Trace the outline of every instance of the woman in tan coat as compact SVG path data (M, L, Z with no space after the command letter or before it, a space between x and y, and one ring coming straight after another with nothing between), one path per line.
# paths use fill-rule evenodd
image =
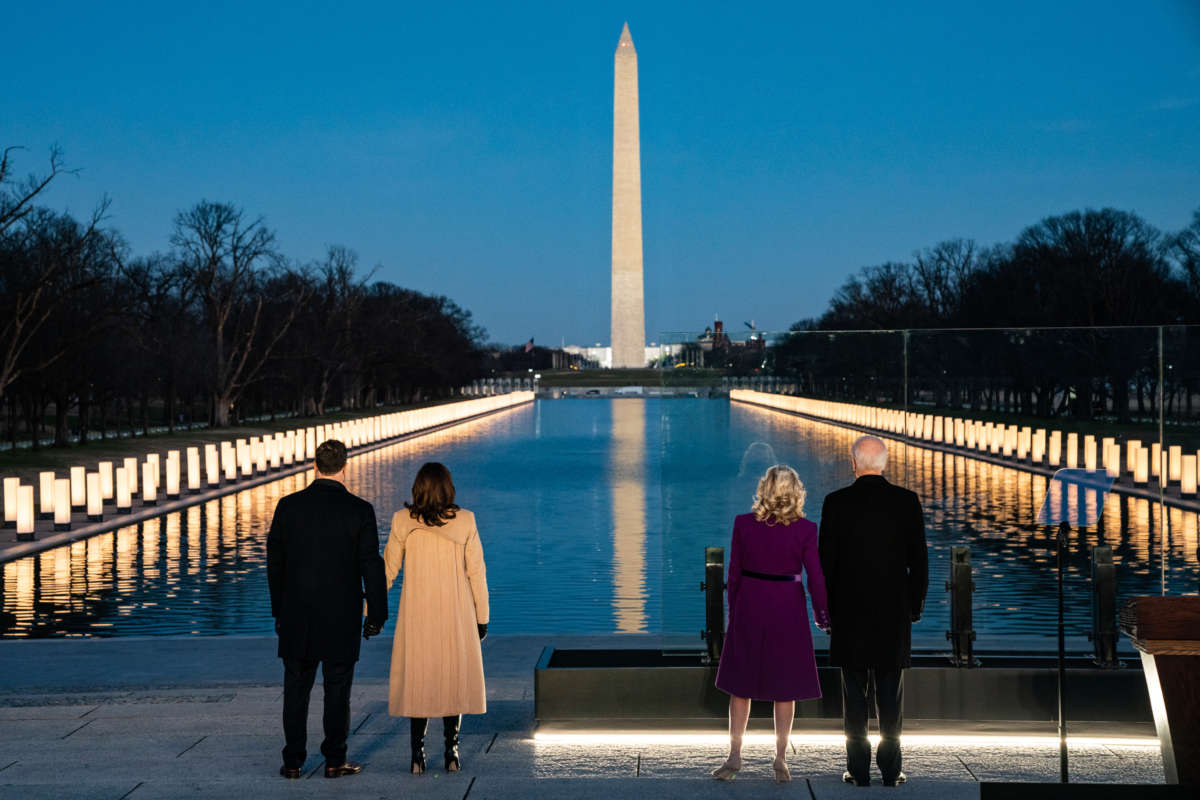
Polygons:
M411 718L412 773L425 772L424 739L429 717L443 717L446 772L459 771L458 735L461 715L486 713L486 697L481 649L490 616L483 552L473 513L454 505L455 491L449 470L439 462L422 465L413 484L412 501L394 515L384 555L388 588L403 568L404 576L393 646L389 685L389 715Z

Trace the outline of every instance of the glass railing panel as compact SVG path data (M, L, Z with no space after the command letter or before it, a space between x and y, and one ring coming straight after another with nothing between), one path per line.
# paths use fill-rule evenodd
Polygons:
M819 522L822 497L852 480L848 448L859 433L850 421L836 422L794 412L816 410L796 404L826 402L841 410L847 420L869 408L886 407L898 415L903 399L903 334L896 332L825 333L821 332L746 333L728 338L709 332L663 335L662 340L676 346L676 358L687 367L664 366L662 379L660 481L662 524L662 622L665 645L693 650L705 646L698 635L705 626L704 598L699 586L704 579L704 547L724 547L727 562L734 516L750 512L759 478L775 463L794 467L807 488L806 517ZM719 382L709 398L692 397L681 378L685 369ZM818 648L828 641L813 628Z
M1200 492L1196 489L1200 458L1200 326L1167 326L1162 329L1162 350L1160 407L1162 423L1159 474L1164 506L1160 535L1165 545L1159 571L1162 578L1162 587L1167 594L1196 594L1200 589L1200 536Z
M910 412L920 419L920 431L909 437L906 480L925 502L931 558L930 611L923 625L935 641L949 622L949 596L942 589L952 545L968 545L975 574L974 622L979 650L1046 648L1056 636L1055 529L1033 523L1047 491L1048 478L1059 468L1077 468L1110 472L1116 480L1096 524L1071 533L1066 559L1065 598L1067 629L1074 650L1087 650L1093 619L1093 557L1098 546L1112 548L1118 598L1156 591L1163 551L1154 470L1138 472L1138 453L1158 451L1157 396L1149 382L1159 366L1157 328L1090 328L959 331L913 331L909 334L908 369Z

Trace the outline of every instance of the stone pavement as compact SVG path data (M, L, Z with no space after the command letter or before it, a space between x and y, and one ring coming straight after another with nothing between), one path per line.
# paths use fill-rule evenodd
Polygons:
M319 770L321 687L315 687L310 719L310 752L304 780L286 781L276 775L280 760L281 667L274 655L274 638L253 637L20 641L0 641L0 798L249 798L301 797L526 798L728 798L764 795L803 798L860 797L859 790L841 783L843 748L834 742L812 743L798 726L789 760L794 782L780 786L771 781L772 746L762 734L745 750L747 766L732 784L718 784L707 773L725 758L719 723L702 728L710 737L677 745L652 737L593 742L568 736L538 741L533 716L533 667L544 643L565 647L616 645L620 637L491 636L485 643L489 713L464 719L462 748L463 773L448 775L441 769L439 720L431 721L427 745L429 772L423 776L408 775L408 722L386 715L386 676L390 637L365 643L354 690L349 757L367 764L360 776L326 781ZM912 781L897 792L923 798L977 798L980 780L1054 781L1057 777L1057 751L1053 746L982 746L966 740L905 746L905 768ZM1073 779L1090 782L1162 783L1164 774L1156 745L1072 747Z

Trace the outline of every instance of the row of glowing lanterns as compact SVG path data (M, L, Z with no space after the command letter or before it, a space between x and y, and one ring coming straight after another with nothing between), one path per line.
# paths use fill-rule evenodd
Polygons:
M81 466L69 467L69 477L62 478L52 471L40 472L36 512L41 519L53 520L55 531L70 530L74 510L85 509L89 522L103 521L106 503L113 506L117 515L133 512L133 496L139 495L142 507L157 505L160 492L169 500L178 500L185 489L192 494L209 491L311 461L318 446L328 439L339 439L351 449L459 421L533 400L533 393L526 391L493 396L343 422L279 432L272 435L189 447L182 452L170 449L163 464L158 453L148 453L143 461L133 457L124 458L118 467L114 461L101 461L94 473ZM16 527L18 540L33 540L35 527L35 486L22 485L18 477L3 478L3 503L4 527Z
M1184 454L1181 446L1170 446L1164 451L1158 441L1146 446L1139 440L1126 440L1124 447L1112 437L1103 437L1051 430L875 407L870 405L845 403L735 389L730 392L731 399L905 436L912 440L921 440L1052 467L1083 468L1092 471L1105 470L1112 478L1131 477L1134 484L1148 484L1151 478L1178 485L1181 495L1196 497L1200 452Z

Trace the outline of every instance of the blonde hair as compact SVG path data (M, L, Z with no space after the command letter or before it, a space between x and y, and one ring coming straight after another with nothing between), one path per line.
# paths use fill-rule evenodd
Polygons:
M804 517L803 509L807 493L803 483L793 469L785 465L776 465L769 468L759 482L753 501L752 512L759 522L772 522L786 525Z

